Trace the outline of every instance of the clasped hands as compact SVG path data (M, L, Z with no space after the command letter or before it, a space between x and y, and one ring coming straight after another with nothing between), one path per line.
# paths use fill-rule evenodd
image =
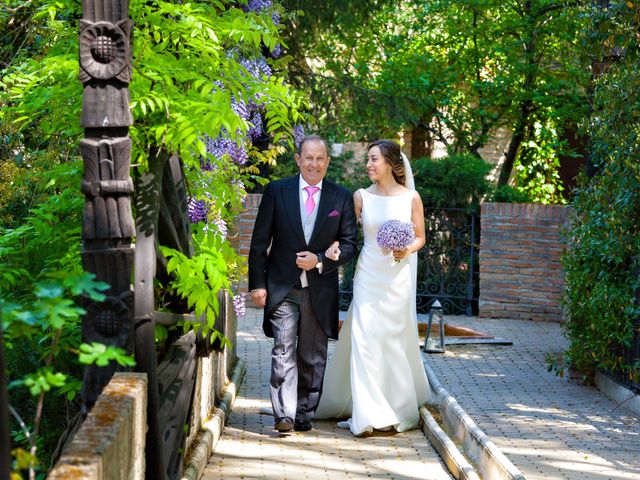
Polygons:
M317 265L317 254L307 251L296 253L296 265L300 268L306 271L312 270ZM251 291L250 294L255 305L260 308L264 308L266 304L267 294L267 290L263 288L259 288ZM338 260L341 253L339 246L339 242L334 241L330 247L325 252L325 256L330 259L336 261Z
M408 256L411 252L410 252L409 248L402 249L396 250L391 250L383 246L382 251L384 255L387 255L392 252L395 262L398 262L402 260Z
M296 265L300 268L307 271L314 269L317 263L317 255L314 253L305 251L303 252L298 252L296 259ZM336 261L338 260L341 253L339 246L339 242L334 241L324 252L326 258Z

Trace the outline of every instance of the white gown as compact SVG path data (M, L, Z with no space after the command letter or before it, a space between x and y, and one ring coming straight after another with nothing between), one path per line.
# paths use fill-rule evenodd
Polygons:
M358 435L378 429L387 429L391 427L400 432L416 428L419 420L419 408L431 395L420 352L415 302L416 280L411 264L417 262L416 254L396 263L391 253L385 255L375 240L377 231L386 220L393 219L411 223L411 207L414 190L398 196L378 196L361 189L364 244L358 259L353 284L353 297L332 356L328 362L325 374L323 392L315 418L350 418L349 427L353 434Z

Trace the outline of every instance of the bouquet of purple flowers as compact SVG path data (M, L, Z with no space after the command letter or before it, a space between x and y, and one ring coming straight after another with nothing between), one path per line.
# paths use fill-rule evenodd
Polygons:
M414 227L411 223L405 223L398 220L388 220L383 223L378 230L376 237L377 242L380 247L393 251L396 250L403 250L412 244L416 238L415 234Z

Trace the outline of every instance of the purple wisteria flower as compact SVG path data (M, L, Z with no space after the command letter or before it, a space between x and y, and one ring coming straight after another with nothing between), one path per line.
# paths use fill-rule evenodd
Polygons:
M214 139L207 137L206 144L207 152L220 159L227 153L233 161L239 165L244 165L248 160L248 154L242 141L239 145L235 140L230 138L227 132L223 129L218 137Z
M238 63L244 67L249 73L253 77L258 79L263 76L270 77L272 73L272 70L265 57L256 57L252 58L238 57Z
M273 5L271 0L249 0L247 5L242 7L244 11L259 12L269 8Z
M241 319L245 316L246 312L246 301L244 293L237 293L233 299L233 305L237 318Z
M209 210L204 200L196 200L191 197L188 201L188 213L191 223L197 223L201 221L206 220L208 211Z
M263 127L262 117L260 113L256 112L250 120L252 125L249 129L248 134L251 140L255 140L259 139L262 135Z
M295 125L293 129L293 134L295 147L298 148L303 139L304 139L305 135L304 127L301 125Z
M281 44L277 44L270 53L270 56L274 59L278 59L282 54L282 46Z
M416 237L413 225L409 223L402 222L398 220L388 220L383 223L378 230L376 237L377 242L379 246L393 251L396 250L403 250L413 243Z
M228 228L227 224L223 218L221 217L220 213L217 213L214 218L212 223L214 224L218 232L225 240L228 234Z
M250 110L245 102L241 100L237 100L236 98L232 96L231 103L232 110L240 117L247 121L250 118L251 114Z

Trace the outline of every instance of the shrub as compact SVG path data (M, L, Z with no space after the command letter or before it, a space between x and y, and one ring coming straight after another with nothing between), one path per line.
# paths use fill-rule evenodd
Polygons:
M416 190L420 193L424 206L438 208L474 208L478 206L482 198L491 188L486 176L492 167L479 157L469 155L455 154L450 156L438 159L423 158L412 161L412 167L415 179Z
M638 58L636 42L637 22L633 11L623 3L601 13L606 27L602 34L609 39L610 20L615 20L618 41L629 40L630 48L619 48L626 53L599 81L594 91L590 149L593 163L600 169L594 178L584 179L573 202L572 224L568 234L569 248L562 260L566 273L566 303L569 320L564 326L571 343L567 355L569 364L580 370L603 369L623 374L628 379L640 384L640 359L631 360L622 354L640 332L634 332L634 323L639 318L640 310L633 294L639 286L640 232L638 228L638 213L640 209L640 141L637 114L640 109L640 72L637 67Z
M489 197L489 200L493 202L508 203L529 203L533 201L530 195L526 192L509 185L498 185L493 191Z

